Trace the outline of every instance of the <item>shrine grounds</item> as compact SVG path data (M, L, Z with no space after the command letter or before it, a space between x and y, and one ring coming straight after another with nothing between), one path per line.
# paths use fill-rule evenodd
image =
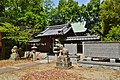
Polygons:
M61 69L55 68L55 62L52 62L48 63L38 64L30 66L16 70L11 71L4 73L0 74L0 80L120 80L120 72L119 67L109 68L111 67L103 66L90 67L88 66L80 66L77 64L73 64L73 67L70 69ZM1 60L0 63L0 69L3 68L16 65L19 65L32 62L31 60L25 60L15 61L17 62L13 61L12 62L9 60ZM12 64L13 63L15 64Z

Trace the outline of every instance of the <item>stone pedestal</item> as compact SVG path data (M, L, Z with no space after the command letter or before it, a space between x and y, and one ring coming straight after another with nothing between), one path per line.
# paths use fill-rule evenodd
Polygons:
M19 54L15 53L13 53L11 54L9 59L12 60L19 60L20 58Z
M71 68L72 66L72 62L70 62L70 58L67 56L59 56L56 63L56 67L61 68Z

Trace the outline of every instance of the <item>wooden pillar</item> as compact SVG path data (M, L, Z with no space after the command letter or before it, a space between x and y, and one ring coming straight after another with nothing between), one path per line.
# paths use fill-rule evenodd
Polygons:
M1 58L0 56L1 59L4 58L5 53L4 55L2 51L2 33L0 31L0 54Z
M2 33L0 31L0 48L2 48Z

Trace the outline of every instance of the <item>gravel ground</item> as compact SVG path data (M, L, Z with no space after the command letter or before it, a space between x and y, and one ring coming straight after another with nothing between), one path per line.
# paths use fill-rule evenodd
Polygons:
M29 62L33 62L30 60L25 59L27 60L15 60L17 61L11 60L0 60L0 68L6 67L9 66L15 66L13 65L23 64Z
M2 74L0 74L0 80L120 80L120 70L116 70L106 67L77 67L79 66L75 64L74 63L73 68L69 69L56 69L55 67L55 63L52 62L48 64L41 64L34 66L32 66L18 70L9 72ZM42 74L43 78L40 77ZM54 77L56 76L60 78L58 78ZM48 76L48 78L44 77L47 76ZM53 76L52 78L50 77Z

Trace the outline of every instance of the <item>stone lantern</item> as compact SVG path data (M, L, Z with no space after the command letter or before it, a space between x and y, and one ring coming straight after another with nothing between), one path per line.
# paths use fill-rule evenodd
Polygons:
M37 60L36 59L36 54L37 46L36 48L35 44L31 47L32 51L31 51L33 54L33 61Z

